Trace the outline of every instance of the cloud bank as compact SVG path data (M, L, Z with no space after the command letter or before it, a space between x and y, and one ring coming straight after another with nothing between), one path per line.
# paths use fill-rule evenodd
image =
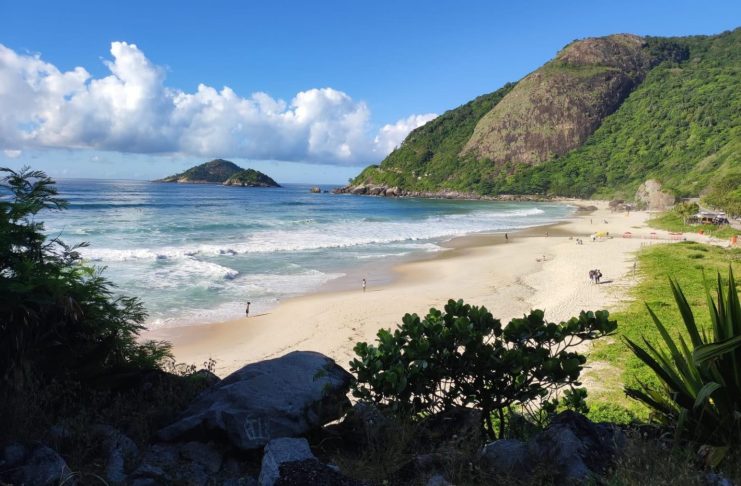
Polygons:
M165 70L151 62L136 45L123 42L113 42L110 49L112 60L104 61L111 74L97 80L81 67L63 72L37 55L22 55L0 44L0 148L6 154L20 154L19 150L38 147L83 148L145 154L176 153L207 157L236 157L352 165L378 161L399 145L410 131L434 118L435 114L413 115L372 133L369 107L363 102L354 100L347 94L330 87L299 92L289 103L258 91L245 99L228 87L219 90L201 83L193 94L165 86Z

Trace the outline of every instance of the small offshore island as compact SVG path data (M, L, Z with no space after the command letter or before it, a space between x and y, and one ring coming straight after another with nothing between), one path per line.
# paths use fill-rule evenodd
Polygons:
M228 186L255 187L281 187L278 183L262 172L252 169L244 169L230 161L222 159L216 159L193 167L181 173L160 179L154 182L194 184L222 184Z

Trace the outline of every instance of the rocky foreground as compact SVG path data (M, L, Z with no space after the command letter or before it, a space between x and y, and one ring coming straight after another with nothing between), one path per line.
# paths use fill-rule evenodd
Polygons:
M155 442L139 447L119 430L102 424L89 432L97 439L104 463L104 479L108 484L137 486L167 484L208 485L359 485L372 483L345 475L339 466L331 462L331 457L366 454L381 447L391 451L405 429L372 405L363 403L351 404L347 396L353 376L320 353L295 351L278 358L248 365L221 380L211 375L212 385L199 395L175 422L161 429ZM481 477L515 477L522 480L544 470L559 484L575 484L597 480L607 473L625 442L624 432L615 425L593 423L577 413L564 412L554 418L549 426L526 441L510 439L486 443L482 436L480 410L458 409L427 418L418 425L416 454L398 456L402 464L397 474L400 484L451 485L447 476L450 464L462 460ZM0 481L10 484L75 484L76 478L56 451L44 444L10 443L0 452ZM65 435L62 428L54 434Z

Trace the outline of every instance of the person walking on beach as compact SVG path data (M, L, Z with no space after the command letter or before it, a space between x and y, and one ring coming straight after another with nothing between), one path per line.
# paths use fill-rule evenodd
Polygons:
M366 290L366 285L367 283L365 278L363 278L362 281L362 289L364 293Z
M508 233L505 233L505 240L508 241Z
M245 316L248 317L249 315L249 310L251 302L248 301L246 304Z

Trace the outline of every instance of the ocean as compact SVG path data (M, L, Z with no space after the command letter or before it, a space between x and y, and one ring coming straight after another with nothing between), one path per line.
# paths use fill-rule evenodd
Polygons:
M282 299L315 291L348 274L368 275L370 287L383 277L373 270L419 254L442 251L441 243L454 237L472 233L503 232L550 223L567 217L572 211L567 205L541 202L500 202L404 199L309 193L310 185L290 184L274 189L154 183L144 181L100 180L59 180L57 189L70 204L68 210L43 213L48 235L57 236L69 244L85 241L91 245L80 252L89 264L106 267L104 275L115 284L117 293L141 298L149 314L147 326L151 328L223 321L244 316L245 302L251 301L250 315L267 312Z

